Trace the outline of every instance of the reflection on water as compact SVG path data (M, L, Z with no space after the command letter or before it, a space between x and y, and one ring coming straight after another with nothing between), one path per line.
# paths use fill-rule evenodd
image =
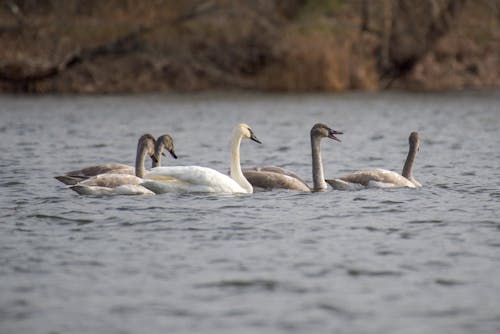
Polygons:
M203 95L116 97L58 97L0 96L0 173L0 264L0 328L2 333L109 332L113 333L162 332L260 332L421 333L426 332L497 333L500 328L500 252L498 211L500 194L499 146L500 94L493 92L468 92L464 93L430 94L252 95ZM56 174L100 162L134 163L136 139L145 132L173 135L179 159L163 158L162 164L203 165L223 172L228 171L230 130L235 123L243 121L250 124L263 145L241 144L243 166L276 164L293 170L311 183L309 131L313 124L320 121L345 132L342 143L323 139L322 148L326 177L332 177L361 168L382 167L400 172L408 149L407 136L413 130L419 131L422 142L413 173L424 185L423 189L336 191L308 194L290 191L265 192L242 196L218 196L165 194L145 197L80 197L53 178Z

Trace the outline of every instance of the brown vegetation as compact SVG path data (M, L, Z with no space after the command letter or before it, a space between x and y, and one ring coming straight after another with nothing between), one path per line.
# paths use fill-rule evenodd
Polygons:
M185 91L209 89L249 89L283 91L336 91L352 89L378 89L390 87L421 89L448 89L470 87L500 87L500 0L356 0L184 0L129 1L117 0L2 0L0 6L0 92L88 92L92 93L166 91L170 90Z

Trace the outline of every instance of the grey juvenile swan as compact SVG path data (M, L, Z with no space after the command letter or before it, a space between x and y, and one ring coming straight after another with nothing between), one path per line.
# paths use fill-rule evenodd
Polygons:
M311 191L322 191L327 189L327 184L325 183L321 155L320 144L321 138L329 138L341 142L335 135L338 134L343 134L343 132L334 130L323 124L317 123L312 128L310 132L312 160L312 165L313 187L311 187L302 179L294 173L275 166L257 167L244 169L243 173L252 186L257 188L270 189L277 188L298 190L310 192Z
M80 182L69 187L80 194L91 195L132 195L155 194L142 186L143 178L148 172L145 171L144 162L147 155L154 158L155 148L161 148L161 138L160 143L155 145L154 136L147 134L140 138L138 143L136 160L135 175L131 175L126 173L112 172L101 174L87 179ZM172 145L170 151L172 156L176 158Z
M354 190L368 187L383 188L389 188L404 187L415 188L423 186L413 177L412 171L417 151L419 150L419 136L417 132L412 132L409 137L409 151L403 168L402 175L395 172L383 169L362 170L334 179L326 180L334 189L345 190Z
M63 175L54 177L58 180L68 185L74 185L91 177L106 173L123 174L136 175L136 168L128 165L115 163L106 163L92 166L68 172ZM172 136L166 134L159 137L154 143L154 154L150 155L152 162L152 168L160 166L161 155L165 156L163 149L166 148L174 158L177 158L174 149ZM149 134L145 134L139 140L138 147L148 145L146 141L154 140L153 136ZM138 162L136 157L136 167ZM141 173L144 174L144 169ZM137 153L139 156L139 151Z

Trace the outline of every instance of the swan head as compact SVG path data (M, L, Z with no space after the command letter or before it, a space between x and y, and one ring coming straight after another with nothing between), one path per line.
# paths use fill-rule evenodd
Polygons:
M316 137L320 138L325 137L341 142L341 140L334 135L343 134L343 132L332 129L324 124L320 123L317 123L312 127L311 132L311 137Z
M154 156L157 161L161 160L160 159L160 155L165 156L166 156L164 152L163 153L163 148L166 148L169 152L172 157L176 159L177 159L177 156L175 152L174 147L173 140L171 136L167 134L166 134L159 137L158 138L155 143L155 151Z
M150 134L145 134L140 137L139 141L138 146L140 150L145 150L145 151L154 162L156 159L154 155L155 153L155 137Z
M418 132L411 132L410 136L409 137L409 144L411 149L419 151L419 145L420 139L419 141L419 136Z
M241 137L250 139L260 144L261 144L261 142L255 135L252 130L248 125L244 123L239 123L241 124L236 125L234 130L239 133L240 136L241 134Z

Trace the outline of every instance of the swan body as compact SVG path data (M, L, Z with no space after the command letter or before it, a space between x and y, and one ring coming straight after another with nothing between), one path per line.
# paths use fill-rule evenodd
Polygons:
M141 137L138 142L136 161L135 175L115 173L107 173L94 176L69 187L79 194L88 195L150 195L155 193L141 185L145 172L144 164L146 155L148 155L153 158L155 151L155 140L153 136L149 134L146 134Z
M54 177L58 180L68 185L75 185L82 181L97 175L109 173L118 174L124 174L135 175L135 168L129 165L114 163L107 163L92 166L73 171L67 172L66 174ZM154 153L151 157L152 161L152 167L156 167L160 166L161 155L165 156L163 149L166 148L173 157L177 159L174 149L172 137L167 134L158 137L154 144ZM149 140L152 138L143 136L145 140Z
M280 168L275 166L265 166L263 167L247 168L242 170L245 176L255 189L270 190L276 188L296 190L299 190L307 192L311 191L311 190L307 183L299 177L291 175L293 172L284 169L280 170L274 168Z
M321 157L320 144L321 139L326 137L341 142L335 135L343 132L333 130L324 124L318 123L312 127L310 134L311 139L313 186L311 187L301 178L296 174L280 167L272 166L249 168L243 170L244 175L253 186L260 189L271 189L278 188L305 191L305 192L326 190L327 186L323 177L323 169Z
M401 187L416 188L415 184L401 175L395 172L383 169L375 169L371 170L364 170L355 172L336 179L326 180L334 189L341 190L357 190L365 188L392 188Z
M97 195L101 196L106 195L154 195L154 193L141 185L143 179L133 175L108 173L95 176L80 182L70 187L73 190L82 195Z
M403 168L402 174L383 169L362 170L345 175L339 178L326 180L334 189L341 190L356 190L366 188L396 188L400 187L417 188L422 186L419 182L415 180L412 174L412 171L416 153L419 149L419 137L417 132L412 132L409 137L409 152Z
M142 185L156 193L175 192L186 193L190 192L197 193L248 193L249 191L243 187L230 177L215 170L210 168L198 166L169 166L167 167L158 167L151 170L147 175Z
M81 181L85 180L93 176L112 172L120 174L134 174L135 171L133 167L123 164L111 163L107 163L88 167L73 171L68 172L64 175L56 176L55 178L63 183L67 185L74 185Z
M231 155L230 176L225 175L215 170L205 167L191 166L158 167L152 169L147 175L142 185L156 193L173 192L182 192L221 193L225 194L240 193L253 193L253 186L247 181L241 170L240 161L240 144L242 138L247 138L260 143L248 125L242 123L235 126L233 130L231 144Z

